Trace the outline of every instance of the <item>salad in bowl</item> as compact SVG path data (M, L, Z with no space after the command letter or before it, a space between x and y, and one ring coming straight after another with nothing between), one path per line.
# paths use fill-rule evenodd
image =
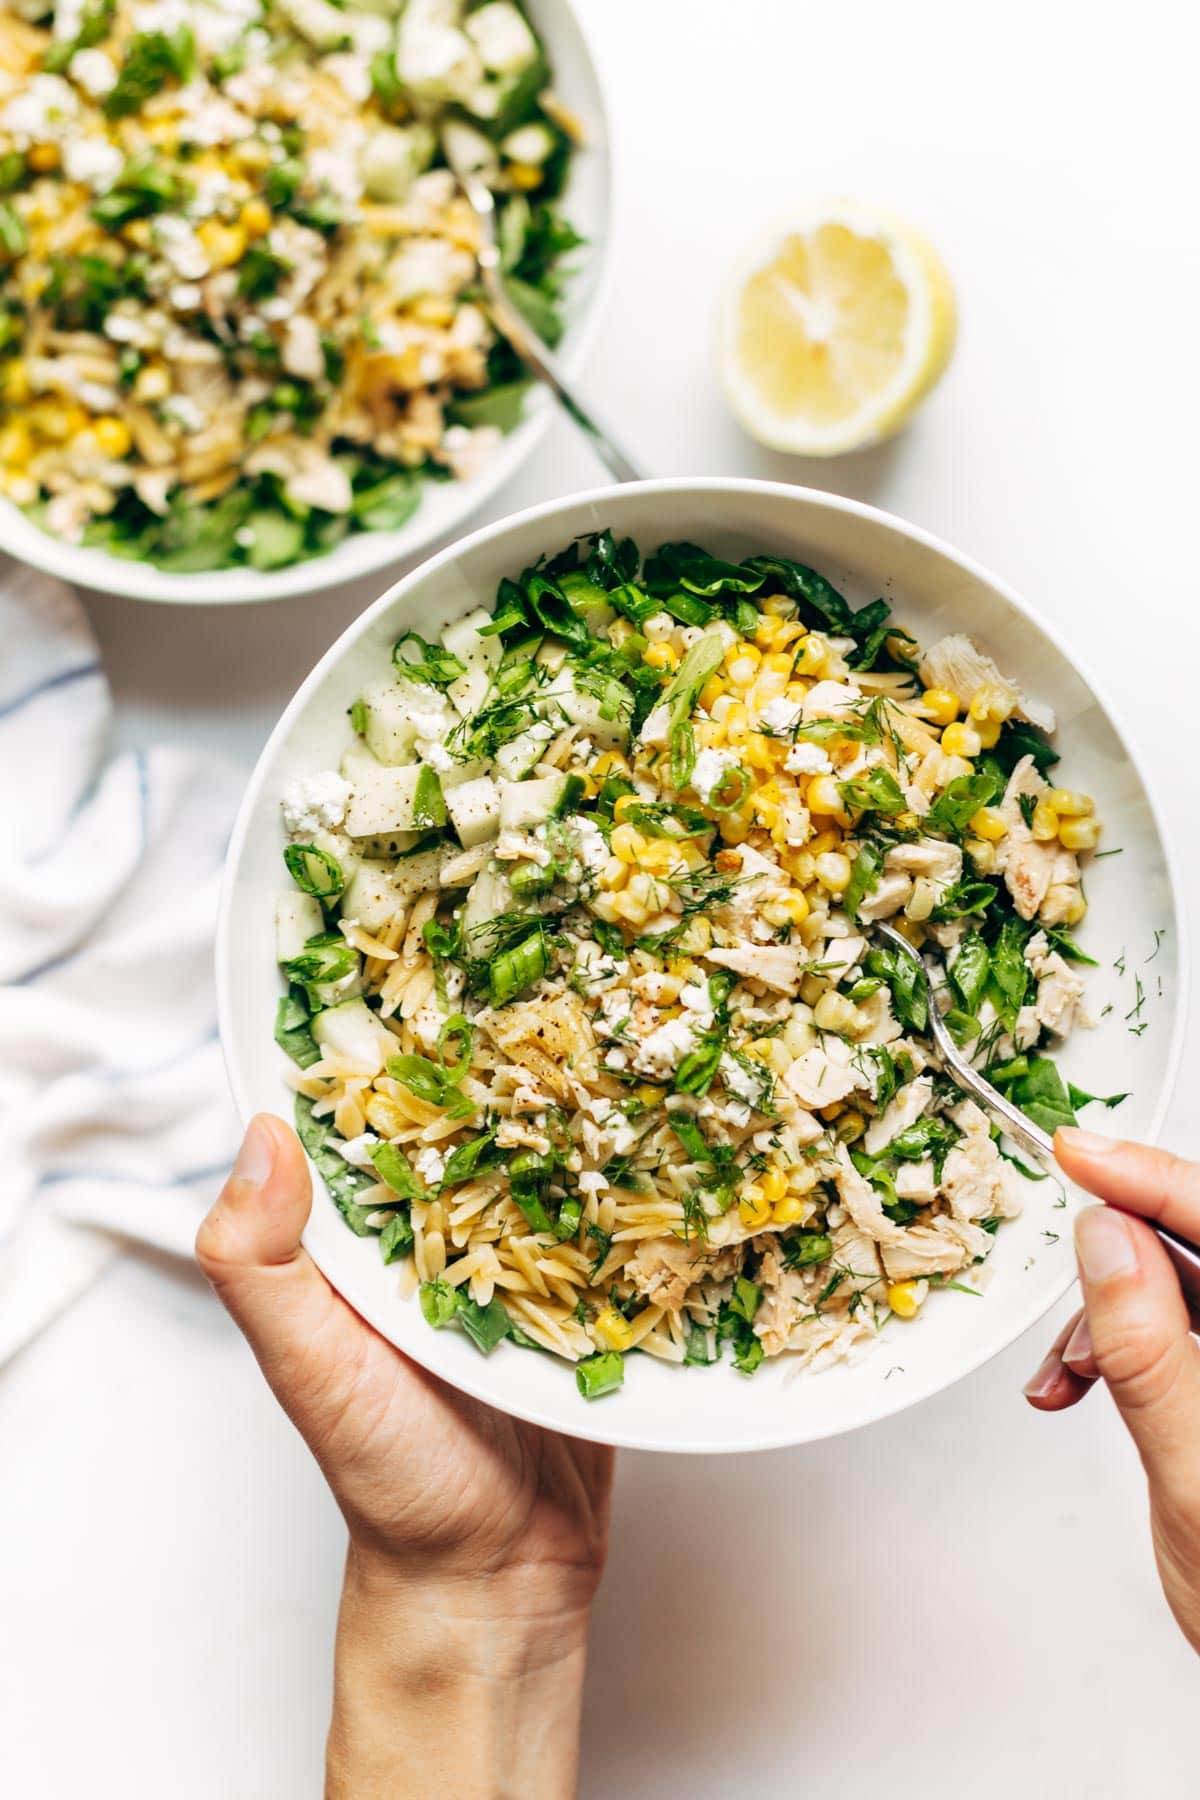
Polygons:
M614 1391L634 1350L674 1366L731 1362L745 1376L773 1357L816 1372L869 1350L890 1320L915 1321L941 1287L981 1294L996 1239L1023 1208L1026 1175L986 1115L940 1071L930 1045L927 990L904 958L871 937L886 918L925 954L935 1004L987 1077L1049 1131L1094 1098L1063 1079L1054 1057L1071 1032L1087 1025L1084 873L1103 831L1093 797L1061 776L1054 713L957 628L922 645L882 598L857 607L816 567L766 548L733 558L686 539L640 545L603 524L502 579L492 605L465 612L432 641L405 630L349 703L338 766L311 768L286 786L276 953L286 981L275 1032L290 1060L299 1132L349 1230L371 1239L433 1327L458 1327L484 1352L505 1341L565 1359L587 1399Z
M478 290L478 223L447 161L479 170L495 192L507 292L545 340L555 344L564 330L564 294L582 240L562 200L583 125L557 93L548 45L513 0L409 0L405 7L301 0L26 0L0 22L0 490L30 521L59 543L149 566L163 579L238 568L246 588L367 533L399 533L434 483L480 484L521 415L528 385L515 356L493 330Z

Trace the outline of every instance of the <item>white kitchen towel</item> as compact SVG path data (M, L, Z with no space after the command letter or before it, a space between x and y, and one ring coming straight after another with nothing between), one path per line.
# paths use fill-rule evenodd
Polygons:
M217 1040L212 948L221 866L242 777L213 756L166 746L111 755L112 700L89 623L75 595L55 581L0 558L0 1361L11 1355L89 1284L131 1238L182 1256L234 1153L237 1133Z

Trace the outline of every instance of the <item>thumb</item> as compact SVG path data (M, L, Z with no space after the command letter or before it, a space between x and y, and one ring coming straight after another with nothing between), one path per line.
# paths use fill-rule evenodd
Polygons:
M289 1363L327 1316L334 1296L301 1244L301 1235L311 1209L311 1183L307 1163L296 1135L283 1121L266 1113L252 1118L233 1169L219 1197L198 1230L196 1252L199 1265L247 1339L272 1385L279 1389Z
M1200 1352L1190 1336L1188 1313L1171 1263L1153 1233L1140 1221L1106 1205L1087 1206L1076 1218L1075 1238L1092 1361L1105 1381L1136 1444L1151 1481L1167 1492L1195 1492L1200 1483Z

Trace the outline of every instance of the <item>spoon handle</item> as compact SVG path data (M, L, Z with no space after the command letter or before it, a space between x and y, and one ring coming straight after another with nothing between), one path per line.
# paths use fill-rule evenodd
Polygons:
M545 384L588 439L590 445L619 483L643 480L643 474L619 446L619 441L610 428L600 422L594 405L585 406L553 355L508 296L503 281L500 252L495 233L495 199L489 186L475 173L462 167L454 171L479 222L481 239L476 255L492 322L533 375Z

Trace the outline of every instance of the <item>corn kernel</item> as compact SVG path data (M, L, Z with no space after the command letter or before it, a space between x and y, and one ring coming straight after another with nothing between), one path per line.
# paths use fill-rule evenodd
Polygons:
M614 750L608 750L601 753L592 765L591 773L598 781L612 774L628 774L629 766L623 755Z
M976 837L969 837L964 840L963 849L972 860L978 874L989 874L995 872L999 860L996 845L992 842Z
M1041 842L1051 842L1058 834L1058 817L1043 797L1034 807L1030 828L1034 839Z
M265 235L272 225L272 211L263 199L256 196L247 200L239 213L239 222L249 237L256 238Z
M752 827L749 819L742 813L724 814L719 823L719 832L725 844L734 845L742 843L749 835Z
M770 772L774 770L777 761L776 748L772 740L760 733L751 733L740 747L742 760L747 767L759 772Z
M728 677L735 687L744 689L750 686L758 676L759 666L758 661L743 653L727 665Z
M957 719L960 709L959 701L955 695L948 690L940 688L931 688L924 691L921 698L921 706L926 717L934 724L940 727L949 725Z
M31 386L27 366L23 358L13 358L3 369L3 389L5 398L11 405L26 404L31 397Z
M930 917L938 901L939 891L935 883L925 877L918 877L914 882L912 892L904 908L905 916L911 921L922 922Z
M1072 927L1079 925L1086 915L1088 909L1086 900L1080 890L1076 896L1067 906L1064 912L1064 921L1067 926Z
M1058 833L1059 839L1065 848L1075 851L1094 850L1098 844L1100 833L1100 822L1092 816L1083 818L1065 818L1060 823Z
M507 172L510 185L518 191L525 192L531 191L539 186L543 179L543 172L541 168L533 164L514 162L509 167Z
M196 234L204 248L213 269L229 268L240 261L247 247L247 234L240 224L228 225L219 220L210 218L203 221L196 229Z
M942 733L941 746L946 755L972 758L978 755L983 747L979 732L974 727L958 722L946 726Z
M887 1302L892 1312L901 1318L910 1319L916 1316L925 1297L921 1290L923 1284L911 1280L890 1284L887 1290Z
M752 662L756 669L761 662L762 653L757 646L747 640L737 639L724 650L723 660L727 669L740 659Z
M638 863L645 841L641 834L633 827L627 824L618 824L611 833L610 845L613 856L626 864L633 865Z
M1077 818L1091 815L1094 811L1094 802L1091 796L1063 788L1051 788L1044 798L1047 804L1059 818Z
M617 797L613 807L613 817L619 823L623 821L626 814L632 806L639 804L639 796L635 794L623 794Z
M140 401L153 403L165 398L171 390L171 378L166 368L160 365L142 367L135 380L134 395Z
M857 1141L865 1132L867 1121L862 1113L854 1109L848 1109L838 1120L834 1132L840 1142L847 1144Z
M752 1182L744 1188L738 1202L738 1210L742 1221L749 1230L756 1231L768 1222L771 1216L771 1206L766 1199L761 1186Z
M660 641L649 645L643 655L643 662L649 667L659 670L673 670L678 667L680 659L678 652L669 643Z
M832 894L841 894L849 883L852 871L850 859L841 851L830 851L817 855L815 862L816 880Z
M56 142L48 141L32 145L27 154L28 167L36 173L48 173L59 167L60 157L59 147Z
M838 785L833 776L822 774L811 777L805 792L806 805L811 813L825 817L843 815L843 803Z
M781 865L794 881L801 886L807 886L814 878L815 870L814 853L808 849L787 849L780 858Z
M786 1226L804 1222L811 1212L811 1204L799 1195L787 1194L772 1206L771 1223Z
M631 1323L613 1306L609 1305L601 1309L594 1322L594 1332L609 1349L623 1351L630 1347L633 1337L633 1329Z
M986 750L993 748L998 743L1002 727L1001 722L992 720L978 721L974 727L980 739L981 747Z
M759 1183L764 1198L773 1206L785 1196L787 1189L786 1173L780 1168L774 1167L765 1171Z
M785 652L774 652L764 657L762 666L764 671L783 675L790 676L792 669L793 658Z
M7 465L22 465L27 462L32 453L33 441L28 427L23 420L14 420L0 432L0 463Z
M810 904L805 894L797 889L788 892L779 903L785 914L789 923L795 925L803 924L810 912Z
M711 713L715 704L727 691L727 687L724 681L717 675L712 675L700 691L699 704L706 711Z
M980 808L970 820L970 829L976 836L996 843L1008 834L1008 825L1003 813L993 805Z
M700 954L711 946L712 938L711 926L706 918L696 915L689 921L679 939L679 947L691 954Z
M132 435L125 421L115 416L104 416L96 419L92 427L97 446L103 456L118 460L128 455L132 447Z
M615 856L609 858L600 874L600 886L607 891L614 892L624 887L628 879L630 865Z
M1000 725L1010 717L1013 709L1013 699L1011 694L991 684L983 684L972 696L967 714L975 723L990 722Z
M793 660L793 673L801 675L819 675L825 667L828 654L828 645L820 633L810 633L800 643Z
M840 1032L848 1030L857 1023L857 1011L852 1002L834 989L827 989L817 1000L814 1009L814 1020L819 1029L825 1031Z

